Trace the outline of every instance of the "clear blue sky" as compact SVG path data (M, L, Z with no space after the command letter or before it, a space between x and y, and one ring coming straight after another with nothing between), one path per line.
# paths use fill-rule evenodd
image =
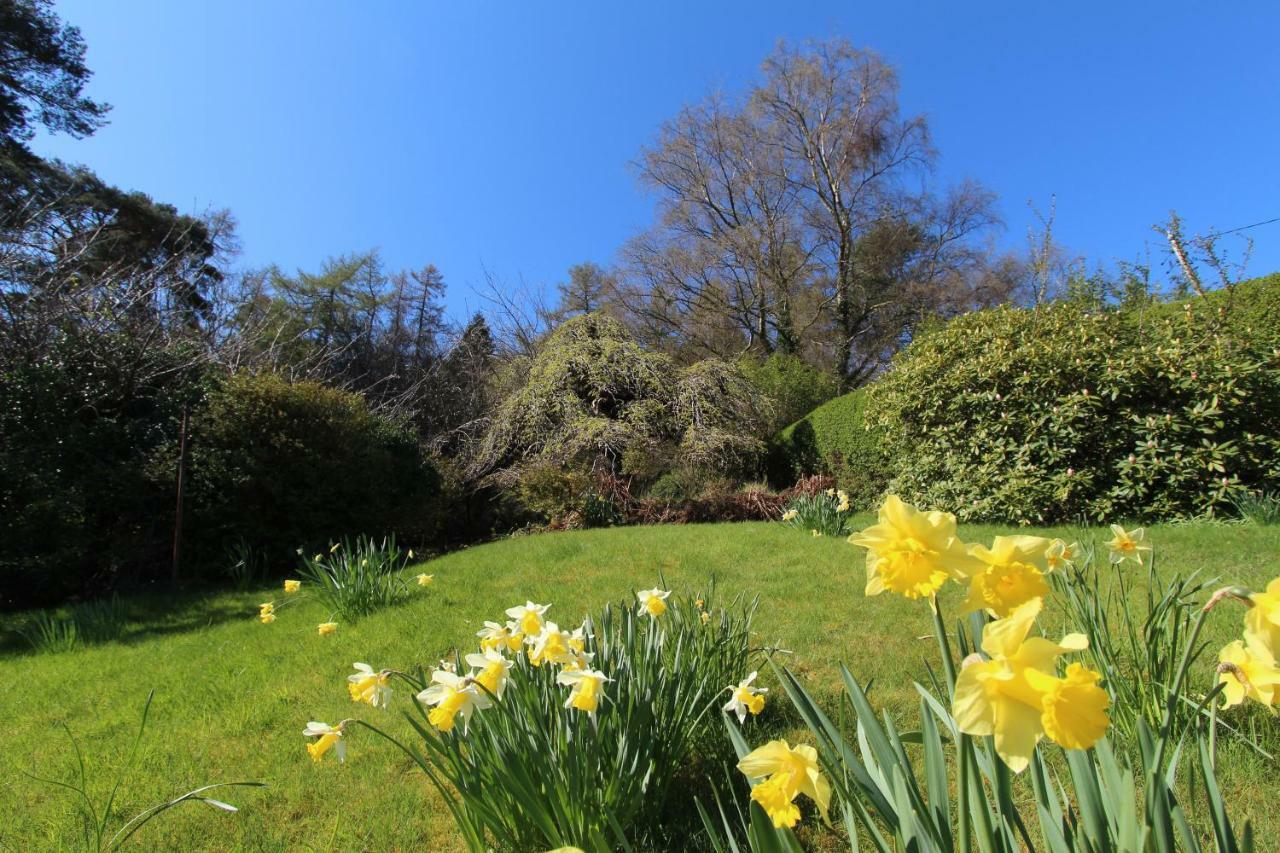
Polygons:
M663 120L716 87L737 91L749 81L778 38L842 36L883 53L900 71L904 109L928 115L940 153L939 181L973 176L999 193L1006 246L1024 246L1031 198L1043 207L1058 195L1058 237L1076 252L1105 263L1160 249L1150 228L1176 207L1193 230L1226 229L1280 216L1280 3L1168 3L603 2L352 2L348 0L222 0L206 2L58 0L59 14L83 29L94 78L89 93L115 105L110 125L89 140L39 138L38 151L89 165L107 179L191 211L227 206L239 218L244 264L314 269L327 255L378 247L391 269L435 263L446 275L454 315L483 306L472 290L486 268L509 280L554 283L577 261L609 262L622 242L649 220L650 205L628 165ZM1256 239L1253 273L1280 270L1279 223L1247 232Z

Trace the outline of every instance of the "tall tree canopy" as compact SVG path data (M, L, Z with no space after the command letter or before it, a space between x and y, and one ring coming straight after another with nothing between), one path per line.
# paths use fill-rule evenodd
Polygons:
M0 136L10 143L30 139L37 124L52 132L64 132L76 137L88 136L104 124L109 106L84 96L83 89L92 74L84 63L85 45L78 28L63 24L54 12L52 0L0 0Z
M761 81L741 99L716 94L664 123L654 143L643 150L638 165L642 181L659 193L657 223L624 247L624 277L614 301L644 340L687 348L694 359L705 352L729 357L747 351L797 353L830 367L846 387L864 382L923 316L946 314L1006 297L985 274L985 256L976 239L996 223L991 192L967 182L936 195L921 187L935 156L924 117L900 114L896 73L876 55L839 40L796 47L783 44L763 63Z

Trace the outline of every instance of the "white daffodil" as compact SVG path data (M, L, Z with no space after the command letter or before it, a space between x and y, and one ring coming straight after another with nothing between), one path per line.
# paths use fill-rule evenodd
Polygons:
M318 741L306 744L308 753L315 762L320 762L327 751L332 747L340 763L344 761L346 748L341 727L333 727L326 723L317 721L309 721L303 732L304 737L318 737Z
M650 590L642 590L637 593L640 611L648 614L654 618L661 616L667 609L666 599L670 596L671 592L655 588Z
M735 687L731 686L727 688L731 693L731 698L722 709L726 712L735 713L741 725L744 721L749 711L753 716L762 712L765 702L765 695L769 689L753 687L752 684L756 678L758 673L753 671Z
M528 653L529 662L535 666L539 666L544 663L565 664L573 658L570 642L571 634L560 629L557 623L548 621L543 627L543 631L533 638L526 635L526 641L530 646Z
M514 622L508 622L505 626L496 622L486 621L483 628L475 634L481 641L482 650L495 649L503 649L514 652L521 648L523 637L517 630Z
M565 703L565 707L571 707L594 715L599 706L601 691L604 684L612 680L600 671L583 669L579 670L564 669L557 676L557 684L572 687L570 695Z
M583 670L589 668L595 656L594 653L579 652L571 648L569 654L569 659L565 661L563 665L565 669L572 670Z
M471 713L478 709L483 709L491 706L491 701L476 685L471 679L443 670L437 670L432 673L432 685L417 695L418 700L433 708L428 715L429 722L439 730L445 732L452 730L457 717L461 716L465 733Z
M374 671L368 664L357 662L352 665L358 672L348 676L348 688L353 701L363 702L374 707L387 708L390 702L393 692L389 685L390 671Z
M543 616L551 605L538 605L531 601L527 601L525 605L510 608L505 611L506 615L514 621L519 632L529 637L539 634L543 625Z
M481 653L469 653L465 658L466 663L476 670L469 676L471 680L483 687L496 697L500 699L505 688L509 671L514 663L499 652L493 649L487 649Z

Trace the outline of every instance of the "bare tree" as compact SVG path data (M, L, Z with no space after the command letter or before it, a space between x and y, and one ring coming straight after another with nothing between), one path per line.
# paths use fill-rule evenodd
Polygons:
M908 336L920 317L989 301L991 279L980 274L987 256L978 238L997 223L991 194L971 181L935 197L919 187L934 157L924 119L900 115L895 72L877 56L838 40L795 47L783 43L762 65L762 81L738 101L719 94L684 109L662 127L655 142L642 151L638 166L642 182L658 193L657 222L623 247L618 302L632 330L648 343L729 357L746 352L800 352L832 369L847 388L865 381Z

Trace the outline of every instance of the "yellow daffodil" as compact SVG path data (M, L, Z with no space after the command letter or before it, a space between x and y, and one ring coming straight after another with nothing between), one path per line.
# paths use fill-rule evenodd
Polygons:
M785 522L789 522L797 518L799 514L796 509L787 509L781 517L781 520Z
M1027 670L1026 675L1029 684L1041 692L1041 720L1047 736L1065 749L1088 749L1104 735L1109 724L1107 713L1110 698L1098 684L1102 675L1074 662L1067 667L1063 678L1046 675L1034 669Z
M827 497L836 497L838 491L833 487L827 489L825 493Z
M849 495L844 491L840 489L837 493L838 503L837 508L837 512L842 513L848 512L850 508Z
M309 721L303 732L304 737L316 737L320 739L307 745L307 751L314 762L319 763L327 751L332 747L340 763L345 760L345 745L342 727L334 727L320 721Z
M1242 704L1246 698L1255 700L1272 709L1280 687L1280 669L1269 651L1257 642L1249 643L1238 640L1229 644L1220 651L1219 681L1224 684L1223 695L1223 708Z
M264 624L270 624L276 620L276 616L274 612L263 612L259 614L260 621Z
M586 637L586 623L573 630L569 635L567 639L567 644L572 652L580 654L585 651Z
M953 699L953 714L961 731L974 736L994 735L997 752L1013 772L1021 772L1029 763L1037 743L1046 734L1066 748L1081 749L1091 746L1106 732L1109 697L1097 684L1098 675L1076 664L1069 668L1065 679L1054 674L1056 658L1063 653L1083 650L1089 644L1083 634L1069 634L1056 644L1042 637L1027 637L1042 607L1042 599L1033 599L1016 608L1008 617L988 623L983 632L982 649L990 658L985 660L976 655L967 658L958 678Z
M598 709L603 685L613 680L600 671L585 669L572 670L566 669L558 673L556 681L559 685L572 687L570 695L563 705L568 708L575 708L593 716Z
M878 523L852 535L848 541L866 549L867 585L864 593L871 597L887 590L909 598L930 597L949 579L967 576L975 565L964 544L956 535L956 520L952 514L934 511L922 512L891 495L885 501L879 512Z
M329 635L335 633L338 629L338 624L335 622L324 622L318 624L317 629L320 636Z
M532 638L526 637L526 642L529 646L527 653L529 661L533 666L539 666L544 663L563 664L573 659L570 644L570 633L562 631L556 623L547 621L538 635Z
M551 605L539 605L529 601L524 605L510 608L505 611L506 615L515 621L519 632L528 637L535 636L541 632L543 624L543 616Z
M1080 547L1078 543L1067 544L1064 540L1053 538L1045 554L1045 561L1049 571L1058 571L1075 562L1080 552Z
M285 592L289 594L295 593L299 591L301 587L301 581L292 579L288 579L284 581L283 587Z
M263 615L273 613L275 609L274 602L267 602L259 605L260 611L259 615Z
M751 780L765 779L752 787L751 799L760 804L776 828L792 827L799 821L800 813L794 801L797 794L805 794L817 804L825 820L831 797L831 787L820 769L816 750L809 745L790 746L783 740L774 740L746 755L738 763L738 769Z
M433 708L428 715L428 721L440 731L447 732L452 730L458 717L462 718L465 733L471 714L476 710L489 707L492 701L480 690L472 680L444 670L437 670L432 673L432 685L417 695L418 700Z
M366 703L374 707L388 707L393 692L390 686L390 671L375 671L367 664L358 662L353 665L357 673L348 676L348 689L353 701Z
M587 652L580 652L571 648L569 651L569 658L563 664L563 668L567 670L582 670L589 669L596 654Z
M977 562L978 566L969 578L969 593L964 605L966 612L984 610L999 618L1006 617L1018 606L1030 600L1046 595L1050 590L1043 576L1047 570L1047 551L1050 544L1047 539L1033 536L996 536L990 548L977 544L969 547L969 553Z
M752 685L758 673L753 671L735 687L731 686L727 688L731 694L730 700L723 708L724 712L734 713L738 718L740 724L744 723L748 712L753 715L757 715L762 712L765 704L765 694L769 692L767 688L757 688Z
M420 573L414 577L419 586L428 586L432 584L434 580L434 575L432 574Z
M318 553L312 558L312 562L318 562L322 560L322 555Z
M483 628L475 635L480 638L482 650L497 649L506 649L513 652L517 651L521 648L523 641L523 635L515 631L515 622L509 622L506 626L490 621L486 621Z
M1252 605L1245 615L1245 627L1244 632L1246 640L1267 650L1273 658L1280 657L1280 576L1269 582L1265 591L1249 595Z
M654 588L650 590L642 590L636 593L639 603L640 612L645 613L654 618L661 616L667 609L666 600L672 592Z
M812 537L817 538L821 537L823 534L819 530L815 529L811 529L811 533Z
M700 610L704 608L705 604L705 600L701 598L695 599L695 606Z
M1145 543L1145 529L1137 528L1132 531L1127 531L1119 525L1113 523L1110 527L1114 537L1106 543L1110 553L1110 563L1119 564L1126 560L1131 560L1141 565L1143 561L1143 553L1151 551L1151 546Z
M342 545L339 543L333 543L329 550L329 553L332 554L336 552Z
M508 678L508 674L513 664L510 660L497 651L491 649L480 653L472 653L467 655L465 659L468 665L477 670L471 674L471 679L496 697L501 698Z
M704 611L700 613L701 622L704 625L708 624L711 618L710 613Z

